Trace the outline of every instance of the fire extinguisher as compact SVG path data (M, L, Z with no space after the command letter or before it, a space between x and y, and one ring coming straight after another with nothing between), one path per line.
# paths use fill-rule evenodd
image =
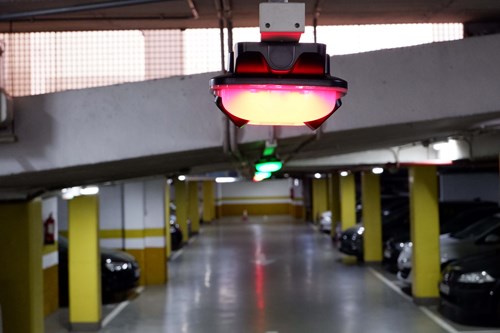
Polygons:
M54 244L55 242L55 221L53 218L51 213L48 218L44 221L44 244Z

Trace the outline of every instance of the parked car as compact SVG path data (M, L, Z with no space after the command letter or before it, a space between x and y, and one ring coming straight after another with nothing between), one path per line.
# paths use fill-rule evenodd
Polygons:
M468 226L479 220L500 211L498 205L492 202L471 202L467 203L459 202L440 203L440 233L443 234L457 232L464 229ZM394 273L398 272L397 260L406 243L410 242L410 234L409 229L402 234L389 238L385 243L382 263L385 269Z
M140 268L137 262L133 256L125 252L102 248L100 249L101 267L101 282L102 300L104 304L123 300L131 290L137 287L140 276ZM68 264L68 242L66 238L60 236L58 242L59 266L59 303L61 307L66 307L69 303Z
M397 234L408 228L409 214L409 210L408 205L403 202L397 208L395 207L382 216L382 233L383 241L391 237L395 234ZM364 255L363 240L364 228L362 224L358 224L355 226L347 229L342 232L340 236L339 247L339 251L346 254L356 256L358 261L362 261Z
M491 325L500 326L500 252L499 250L478 256L474 256L455 261L444 268L439 286L441 298L439 308L440 312L445 316L460 323L474 325Z
M171 213L170 218L170 231L171 245L171 249L175 251L179 249L183 246L183 235L179 225L176 222L176 215L175 215Z
M326 211L320 214L319 225L319 230L322 232L329 233L331 232L332 222L332 212L330 211Z
M443 235L440 236L440 259L443 266L451 261L475 254L478 254L493 250L500 247L500 214L496 214L479 221L460 231ZM407 242L404 247L398 258L398 279L408 284L411 284L412 252L413 243Z

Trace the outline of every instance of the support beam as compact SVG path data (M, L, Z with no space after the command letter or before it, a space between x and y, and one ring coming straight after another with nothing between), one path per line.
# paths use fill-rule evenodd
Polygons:
M69 202L69 228L68 251L69 293L69 319L71 330L79 331L88 330L97 330L101 328L102 313L101 304L101 267L99 245L98 196L81 196L73 199Z
M188 184L188 217L191 222L191 230L192 234L196 234L199 232L200 226L199 202L198 181L189 181Z
M340 181L338 173L333 173L329 175L330 200L329 201L330 209L332 212L332 218L331 216L332 224L331 231L330 236L334 239L339 235L336 235L336 226L340 223L341 219L341 214L340 185Z
M356 192L355 179L354 174L350 173L346 176L340 177L341 206L341 229L344 230L353 226L356 224Z
M183 181L176 180L174 181L175 195L176 214L177 222L179 225L183 235L183 242L187 242L189 239L189 233L187 221L188 215L188 210L187 212L188 207L187 203L188 199L188 194L187 183Z
M0 303L2 308L3 332L16 333L44 333L43 308L43 296L42 249L42 223L41 202L37 200L28 203L0 204L0 252L0 268L2 266L0 294Z
M435 166L414 166L410 168L409 180L410 184L410 206L411 240L413 244L412 253L412 292L415 303L420 304L434 303L439 298L438 285L440 274L439 225L437 171Z
M214 181L203 181L203 222L208 223L212 222L215 218L215 202Z
M315 223L319 221L320 214L328 209L328 195L327 178L322 178L320 179L313 179L312 184L312 210L313 214L312 218Z
M362 213L364 228L365 228L363 237L364 261L367 262L382 262L382 234L381 211L380 182L380 177L369 171L362 172Z
M172 251L172 246L170 230L171 225L170 227L171 212L170 207L171 193L171 186L170 181L166 183L165 188L165 193L164 197L165 203L165 226L166 248L165 246L166 254L166 258L169 259ZM168 281L168 277L167 275L167 279Z

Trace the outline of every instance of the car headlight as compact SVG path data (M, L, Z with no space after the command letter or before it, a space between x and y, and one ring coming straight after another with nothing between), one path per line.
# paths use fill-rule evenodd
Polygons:
M405 247L406 243L402 242L398 242L400 243L395 243L395 248L399 250L400 251Z
M458 282L463 283L469 283L479 284L486 283L495 282L495 278L494 278L485 271L481 271L483 272L473 272L469 273L461 274L458 279Z
M364 227L360 227L357 231L358 236L359 235L362 235L364 232L365 228Z
M130 269L132 268L132 264L127 262L118 262L112 261L108 259L106 262L105 266L108 270L112 272L125 270Z

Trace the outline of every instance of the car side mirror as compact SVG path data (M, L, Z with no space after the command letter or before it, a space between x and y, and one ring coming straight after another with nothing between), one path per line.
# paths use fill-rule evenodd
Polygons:
M493 244L500 243L500 236L496 234L490 234L485 237L484 242L486 244Z

